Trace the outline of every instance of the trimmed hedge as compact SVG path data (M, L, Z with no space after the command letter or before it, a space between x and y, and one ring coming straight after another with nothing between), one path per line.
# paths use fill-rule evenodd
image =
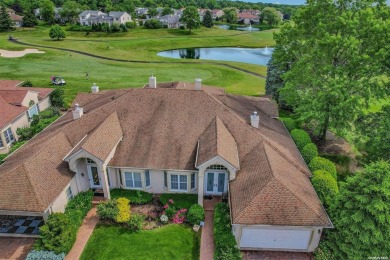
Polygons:
M312 172L319 170L324 170L330 173L334 178L337 182L337 172L334 163L327 159L319 156L313 158L309 164L309 167Z
M314 158L318 156L318 151L317 146L313 143L307 143L303 148L301 152L302 156L307 164L309 164Z
M125 198L129 199L131 204L146 204L152 201L153 199L153 194L138 190L118 189L112 189L110 192L112 200L120 198Z
M195 224L199 225L200 221L204 220L205 214L203 207L198 204L193 204L190 208L187 215L187 220L190 224L195 225Z
M338 185L336 180L334 179L330 173L324 170L318 170L313 172L313 176L311 180L320 200L321 200L324 205L329 206L331 205L333 200L334 200L336 195L339 191Z
M197 204L198 200L198 195L196 194L190 194L172 193L174 194L165 193L160 196L160 202L164 205L168 204L169 203L169 199L172 199L174 203L173 202L173 206L177 209L184 208L188 210L193 204Z
M238 259L242 259L241 253L237 246L236 241L232 233L231 220L230 222L229 208L228 204L224 203L219 203L215 205L214 218L214 242L215 246L214 259L218 260L227 259L231 260Z
M297 124L296 123L293 119L289 118L281 118L282 121L289 132L290 132L297 128Z
M26 260L40 260L44 259L57 260L63 260L65 259L65 255L64 253L56 254L54 252L50 251L41 251L33 250L29 252L26 258Z
M311 139L309 135L306 131L299 129L295 129L291 131L291 136L299 150L302 150L304 146L308 144L309 143L311 143Z
M115 200L106 200L108 201L103 201L98 204L97 207L97 213L101 219L109 219L115 221L117 216L119 212L119 210L117 206L117 201Z

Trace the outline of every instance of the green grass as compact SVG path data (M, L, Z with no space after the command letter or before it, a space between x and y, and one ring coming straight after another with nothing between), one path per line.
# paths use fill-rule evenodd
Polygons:
M126 229L116 226L100 226L96 227L83 252L80 259L141 259L157 259L161 260L180 259L199 259L200 233L193 232L191 228L184 225L171 224L152 230L143 230L137 233L133 233Z
M177 193L173 194L165 193L160 196L160 200L163 205L167 204L169 199L172 199L174 202L174 206L177 210L178 209L184 208L188 210L192 205L197 203L198 201L198 195L196 194L181 194Z
M55 75L63 76L67 82L65 89L66 102L70 103L78 92L88 92L93 83L97 83L102 90L118 88L141 87L146 83L151 73L156 74L158 82L179 81L193 82L198 74L202 78L204 84L222 87L226 89L228 93L256 96L264 93L265 79L237 70L219 65L211 60L209 65L200 60L180 60L184 64L162 64L154 63L144 64L103 60L65 51L43 48L37 48L46 52L42 54L30 54L20 58L8 58L0 57L0 79L31 80L35 86L50 87L50 76ZM48 38L49 26L39 26L32 29L19 29L11 33L15 38L27 43L78 50L106 57L130 60L140 60L154 62L178 62L179 60L157 56L157 52L168 49L191 47L216 47L221 46L238 47L261 47L274 45L273 33L269 31L250 33L235 31L228 31L216 28L210 29L203 28L196 30L189 36L186 31L165 29L157 30L149 30L138 28L127 33L108 34L104 33L91 33L87 36L80 32L67 32L67 38L62 41L53 41ZM220 62L260 74L266 76L266 67L256 65L234 62ZM32 47L18 45L7 40L9 33L0 33L0 45L2 49L13 50L21 50ZM89 81L85 77L85 72L89 72Z
M122 197L126 198L130 200L130 203L139 204L145 204L151 202L153 198L153 194L138 190L117 189L113 189L110 191L111 197L111 199L116 199Z

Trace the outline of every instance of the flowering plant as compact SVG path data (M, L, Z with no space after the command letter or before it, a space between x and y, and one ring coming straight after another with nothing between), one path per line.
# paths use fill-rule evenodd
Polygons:
M168 202L171 204L174 204L174 201L171 199L170 198Z
M160 219L162 223L167 223L168 221L169 220L167 215L166 214L162 214L164 215L161 215Z
M180 224L184 223L186 216L187 209L181 209L177 211L172 220L174 222L172 223Z

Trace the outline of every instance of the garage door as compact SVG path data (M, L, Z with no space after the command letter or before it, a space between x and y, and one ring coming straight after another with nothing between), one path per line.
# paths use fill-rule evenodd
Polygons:
M240 248L247 248L270 249L286 249L303 250L307 250L311 236L312 230L281 230L269 229L247 228L243 228L240 243Z

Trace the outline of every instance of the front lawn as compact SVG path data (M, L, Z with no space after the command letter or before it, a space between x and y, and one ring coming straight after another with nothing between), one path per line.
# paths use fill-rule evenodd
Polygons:
M170 224L153 230L143 230L137 233L132 232L124 228L116 226L100 226L96 227L83 252L80 259L170 259L199 259L200 237L200 233L193 232L191 228L183 225Z
M176 209L180 209L184 208L188 210L193 204L197 204L198 202L198 195L196 194L178 194L180 193L171 194L165 193L167 194L163 194L160 196L160 200L163 205L168 204L169 199L172 199L174 202L174 204L173 204Z

